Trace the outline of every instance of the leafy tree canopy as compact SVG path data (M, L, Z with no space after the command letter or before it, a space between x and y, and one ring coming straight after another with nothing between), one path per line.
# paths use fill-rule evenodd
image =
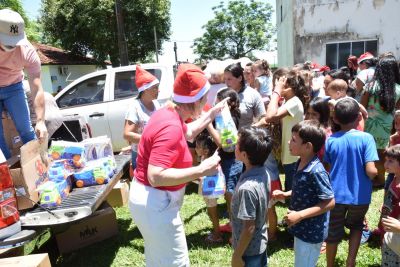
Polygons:
M205 32L202 37L195 39L194 46L194 52L200 56L200 59L224 59L228 57L236 59L242 57L251 55L251 52L255 50L264 50L269 49L270 42L276 30L274 26L271 22L271 16L273 11L272 7L269 3L252 0L248 3L243 0L234 0L229 2L226 7L223 2L213 8L215 17L204 25Z
M117 27L115 11L115 0L42 0L42 22L44 29L44 33L51 43L55 43L66 49L78 54L85 55L90 52L100 63L109 58L114 66L118 66L120 62L119 57ZM154 26L156 29L159 48L164 40L168 40L170 33L170 0L137 0L133 1L127 0L120 0L128 51L129 61L133 62L145 60L148 54L154 51L155 47L154 42Z

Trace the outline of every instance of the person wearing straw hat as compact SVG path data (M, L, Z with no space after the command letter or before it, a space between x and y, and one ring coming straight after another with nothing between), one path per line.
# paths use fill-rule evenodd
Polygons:
M226 103L227 99L217 104L206 112L201 112L207 100L207 94L210 86L204 73L197 66L190 64L183 64L179 67L173 88L173 102L168 102L166 106L156 111L151 117L141 136L138 148L137 164L131 186L129 200L129 208L133 219L144 238L146 266L190 266L188 250L182 221L179 212L183 199L186 183L207 175L216 174L220 158L217 153L205 160L199 165L192 167L192 157L186 140L192 140L212 121ZM190 124L183 123L189 118L196 118Z
M36 133L39 140L43 141L47 136L47 129L45 125L44 91L42 87L40 76L41 76L41 65L40 60L35 50L26 38L24 28L25 26L24 21L18 13L8 9L0 9L0 114L5 108L9 112L23 143L26 143L36 138ZM34 106L37 118L35 129L33 129L30 119L28 106L25 95L22 83L24 75L23 70L27 70L29 84L31 89L34 101ZM6 158L10 158L11 154L6 144L4 136L2 124L0 124L0 147Z
M136 168L137 148L141 135L153 112L161 107L157 99L159 88L158 88L160 81L153 75L144 69L139 65L137 65L135 75L135 83L139 93L136 99L132 103L127 112L125 118L124 132L123 137L131 144L132 154L132 165L133 169Z

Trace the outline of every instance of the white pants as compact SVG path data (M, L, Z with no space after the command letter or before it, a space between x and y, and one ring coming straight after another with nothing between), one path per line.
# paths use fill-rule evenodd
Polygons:
M186 240L183 224L179 212L183 199L185 188L175 191L165 191L156 189L142 184L133 180L131 184L129 200L129 208L133 219L144 239L145 250L146 266L151 267L188 266L190 265Z

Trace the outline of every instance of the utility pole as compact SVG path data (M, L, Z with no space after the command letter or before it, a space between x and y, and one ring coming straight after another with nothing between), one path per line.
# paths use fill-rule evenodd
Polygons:
M158 50L157 41L156 26L153 27L154 33L155 49L156 60L157 64L159 62L158 55Z
M129 65L128 54L126 39L124 31L123 17L121 11L120 0L116 0L115 3L115 8L117 24L118 45L119 49L120 63L121 66L125 66Z
M175 60L176 64L178 62L177 55L177 44L178 43L174 42L174 48Z

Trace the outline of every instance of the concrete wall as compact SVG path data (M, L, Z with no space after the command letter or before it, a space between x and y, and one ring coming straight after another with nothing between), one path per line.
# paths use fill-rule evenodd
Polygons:
M294 10L293 6L294 0L277 0L276 3L277 32L278 48L278 67L293 65L294 55L294 35L293 28L294 30L293 19Z
M290 62L290 56L291 51L287 51L287 55L285 57L286 51L278 51L278 61L287 62L292 63L303 62L307 60L312 60L325 65L326 55L326 43L378 39L378 53L392 51L400 60L400 32L399 28L400 22L400 0L294 0L294 6L293 10L294 14L293 22L294 28L294 53L293 62ZM285 43L282 47L279 43L286 42L278 33L278 49L284 49ZM291 31L290 25L284 24L285 28L280 31ZM279 10L280 2L287 2L283 0L277 0L277 10Z
M63 88L73 81L82 76L89 73L96 71L97 67L94 65L62 65L64 66L56 65L42 65L42 75L41 79L44 90L50 93L53 93L57 91L58 86L61 86ZM59 70L60 67L64 68L67 72L60 74ZM52 79L53 76L53 81Z

